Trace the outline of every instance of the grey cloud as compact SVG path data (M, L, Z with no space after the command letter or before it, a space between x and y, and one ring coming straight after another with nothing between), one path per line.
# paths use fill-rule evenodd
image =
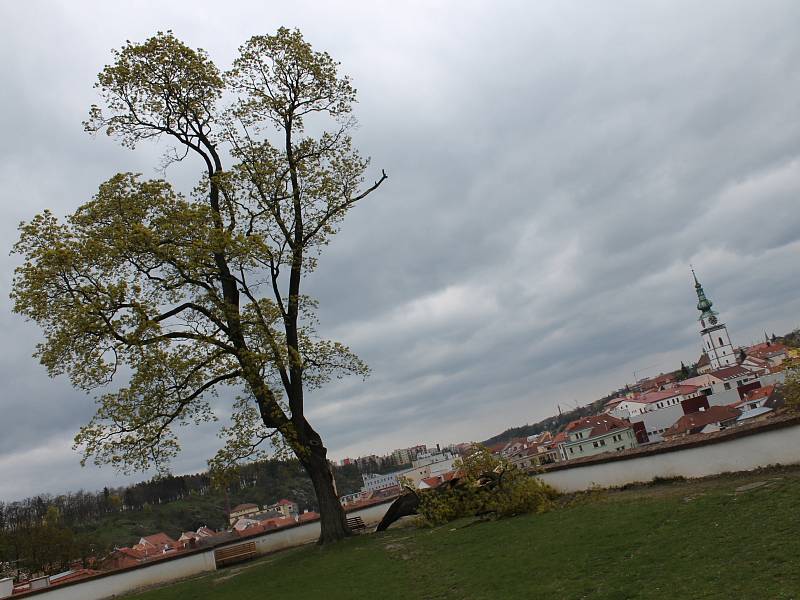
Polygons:
M311 412L334 456L392 449L409 443L481 439L509 426L544 418L560 406L588 402L630 380L635 369L665 370L696 358L700 347L688 263L693 263L738 343L755 341L764 329L778 333L800 325L797 279L800 221L795 200L800 189L799 40L795 31L800 9L794 2L630 2L594 3L426 3L296 3L291 6L238 2L225 14L204 3L140 3L133 7L81 4L2 6L0 17L12 26L0 46L11 59L0 66L3 129L9 142L0 151L0 173L4 186L0 232L10 248L16 223L47 207L65 214L90 197L99 183L118 170L134 170L153 177L161 149L148 145L129 153L106 139L88 139L79 126L89 104L97 100L90 86L112 47L169 28L225 66L245 37L284 25L300 27L309 40L338 58L359 89L357 146L391 177L380 193L354 209L307 284L320 299L322 332L350 344L374 369L368 381L346 380L309 395ZM51 440L67 440L92 413L91 400L60 379L51 382L29 356L38 334L9 313L9 301L0 298L0 375L9 383L0 407L18 426L0 441L0 482L0 497L36 492L57 471L51 487L100 485L116 477L110 471L79 471L75 455L58 454L51 465L45 460ZM211 429L185 433L187 448L175 471L201 469L218 444ZM167 173L182 190L190 188L196 171L187 163ZM3 284L9 285L15 258L0 257Z

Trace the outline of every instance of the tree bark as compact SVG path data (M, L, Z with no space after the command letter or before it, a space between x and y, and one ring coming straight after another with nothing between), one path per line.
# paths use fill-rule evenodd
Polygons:
M327 449L320 443L307 446L309 451L302 454L300 461L311 479L317 498L321 520L321 530L318 543L322 545L342 540L350 535L350 531L347 525L345 513L335 489L332 471L327 459Z

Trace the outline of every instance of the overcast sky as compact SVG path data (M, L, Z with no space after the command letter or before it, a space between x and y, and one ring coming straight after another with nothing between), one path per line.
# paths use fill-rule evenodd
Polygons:
M510 426L537 421L564 407L585 404L634 379L696 360L701 350L689 264L693 265L737 345L756 341L765 331L782 333L800 326L800 209L800 2L715 2L331 2L27 2L0 3L0 124L3 142L0 146L0 280L6 293L18 258L8 255L18 223L47 208L63 216L90 198L100 183L118 171L139 171L154 178L163 147L144 144L131 153L105 138L84 135L81 122L97 97L92 86L111 49L170 28L189 45L206 49L220 68L228 68L238 46L251 35L273 33L279 26L298 27L309 42L338 59L359 90L357 146L391 177L383 187L349 214L341 233L327 250L306 288L320 299L322 332L349 344L373 369L369 380L350 379L309 397L310 415L335 459L416 444L484 439ZM112 469L81 468L70 439L93 414L93 398L73 390L66 379L51 380L31 355L39 338L38 328L12 313L7 293L0 295L0 500L124 482ZM200 471L219 445L213 427L185 431L185 451L174 464L174 472ZM177 169L169 174L185 190L193 181Z

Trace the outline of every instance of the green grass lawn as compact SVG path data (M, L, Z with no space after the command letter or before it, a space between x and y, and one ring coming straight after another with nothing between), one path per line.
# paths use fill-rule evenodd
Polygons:
M594 492L566 500L563 507L543 515L530 515L492 522L461 521L433 529L393 529L385 533L360 536L329 548L307 547L279 553L264 559L131 597L142 600L358 599L569 599L698 598L763 599L800 598L800 468L787 468L687 482L681 481L614 491ZM736 488L757 482L765 485L737 492Z

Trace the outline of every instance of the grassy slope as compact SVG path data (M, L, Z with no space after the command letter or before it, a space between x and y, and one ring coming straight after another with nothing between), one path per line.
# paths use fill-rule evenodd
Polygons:
M249 564L135 596L139 600L313 599L394 598L457 599L546 598L562 599L593 598L623 599L640 598L797 598L800 587L800 467L752 474L731 475L697 482L676 482L615 492L595 492L571 501L569 505L551 513L469 525L461 522L430 530L395 529L383 534L361 536L330 548L308 547L285 552ZM736 494L735 488L754 481L767 481L768 485Z

